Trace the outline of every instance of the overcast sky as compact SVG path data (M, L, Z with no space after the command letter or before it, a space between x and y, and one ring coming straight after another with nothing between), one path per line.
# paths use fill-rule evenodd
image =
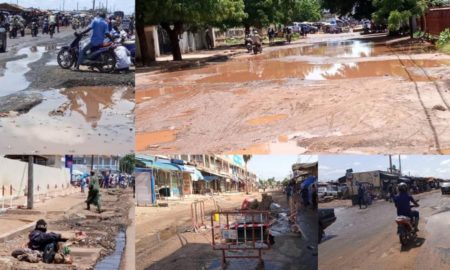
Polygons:
M296 155L253 155L251 160L248 163L248 169L264 180L268 178L275 177L276 180L281 181L292 173L292 164L299 162L305 162L305 163L317 161L317 156L304 155L300 156Z
M63 2L65 2L64 7L65 10L76 10L78 2L79 9L88 9L92 8L93 2L92 0L36 0L13 0L1 1L0 2L7 2L19 5L25 7L32 7L46 9L58 10L63 8ZM123 11L127 14L133 13L135 9L135 0L96 0L96 7L100 5L105 6L108 4L109 10L118 10Z
M319 181L323 181L334 180L345 175L346 169L352 168L354 172L360 172L378 170L386 170L389 166L389 156L365 155L321 155L319 158ZM402 173L405 175L431 177L436 177L446 179L450 179L450 156L424 155L402 155L401 157ZM393 163L398 169L398 156L392 156Z

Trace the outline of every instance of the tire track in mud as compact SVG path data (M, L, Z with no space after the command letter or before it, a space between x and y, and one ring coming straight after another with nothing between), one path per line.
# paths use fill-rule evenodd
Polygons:
M434 141L436 149L436 150L439 154L443 154L441 148L438 134L431 118L431 115L426 107L421 94L420 91L417 81L414 80L413 77L407 68L407 67L398 54L393 51L389 46L387 46L392 53L397 57L400 63L407 74L410 81L414 83L415 87L415 91L417 95L419 102L421 105L426 117L428 123L433 134ZM412 59L410 55L408 53L408 56L417 67L418 65ZM430 80L430 76L427 76L428 80ZM438 90L439 94L441 94L439 90ZM441 96L443 99L442 95ZM445 102L444 103L447 105Z

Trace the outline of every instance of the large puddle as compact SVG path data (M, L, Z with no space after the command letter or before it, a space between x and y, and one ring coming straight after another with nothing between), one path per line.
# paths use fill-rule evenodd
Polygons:
M0 96L5 96L25 89L32 83L25 79L25 74L30 71L29 64L38 61L42 56L46 49L45 47L28 47L20 49L17 53L17 56L25 55L25 57L18 60L8 61L5 66L5 70L3 76L0 77L0 86L1 84Z
M78 87L74 88L43 92L45 98L43 102L25 114L0 119L0 132L2 136L2 146L0 153L43 153L58 152L70 149L69 152L88 153L95 147L99 152L106 153L129 152L133 150L134 140L134 99L132 89L125 87Z
M138 92L138 102L156 96L163 95L167 93L175 92L174 86L199 88L212 90L218 87L209 84L232 84L230 88L239 87L235 84L251 84L247 87L258 87L264 81L283 82L294 80L316 81L321 80L334 80L377 77L391 77L409 80L411 74L414 81L426 81L432 79L422 72L406 72L410 69L440 67L450 65L450 59L437 60L419 59L414 60L403 57L401 61L397 60L396 55L409 50L391 48L384 45L371 42L349 41L323 43L286 49L274 50L262 55L251 58L239 59L221 64L210 65L196 69L153 75L144 78L137 76L138 84L142 83L147 86L143 91L147 91L144 96ZM388 56L388 58L378 60L375 56ZM149 92L148 86L155 87L153 92Z

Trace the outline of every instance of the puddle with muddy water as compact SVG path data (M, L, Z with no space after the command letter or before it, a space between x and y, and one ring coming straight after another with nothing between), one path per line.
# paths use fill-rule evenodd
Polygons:
M390 48L380 44L357 41L341 41L343 42L321 43L309 46L277 50L252 58L238 59L220 64L215 64L196 69L153 75L143 79L142 83L147 84L147 88L141 91L147 91L149 98L176 91L172 87L177 86L181 88L195 86L198 90L215 88L212 84L229 84L229 89L235 88L237 83L250 83L255 86L264 81L283 81L296 79L313 81L322 80L334 80L386 76L402 78L409 81L409 76L405 69L418 67L426 68L446 66L450 65L450 60L414 60L404 59L400 63L399 59L379 60L375 58L367 59L369 57L393 54ZM419 74L412 77L417 81L424 81L428 80L427 76ZM142 97L139 93L141 89L138 89L139 101L145 100L146 96ZM158 91L149 92L148 85L152 88L157 87ZM141 84L139 77L137 85Z
M54 153L64 151L89 153L94 146L98 152L107 153L129 152L133 150L134 140L134 111L133 90L126 87L77 87L73 88L43 92L45 98L43 102L32 109L28 113L12 117L0 118L0 132L2 136L2 148L0 152L5 153Z
M159 147L159 144L165 143L172 142L176 140L177 130L161 130L163 131L159 131L144 133L136 133L136 151L141 151L148 150L148 148L155 148Z
M37 61L42 57L43 53L47 51L47 47L37 47L31 47L23 48L18 51L16 56L24 55L27 57L16 60L6 62L4 73L3 76L0 76L0 86L1 84L0 96L5 96L25 89L32 83L25 79L25 75L26 73L31 70L28 66L30 64Z

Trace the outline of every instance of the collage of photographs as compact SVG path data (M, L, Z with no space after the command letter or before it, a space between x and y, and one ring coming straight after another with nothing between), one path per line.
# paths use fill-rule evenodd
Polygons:
M381 270L450 270L450 0L55 0L0 0L0 270Z

